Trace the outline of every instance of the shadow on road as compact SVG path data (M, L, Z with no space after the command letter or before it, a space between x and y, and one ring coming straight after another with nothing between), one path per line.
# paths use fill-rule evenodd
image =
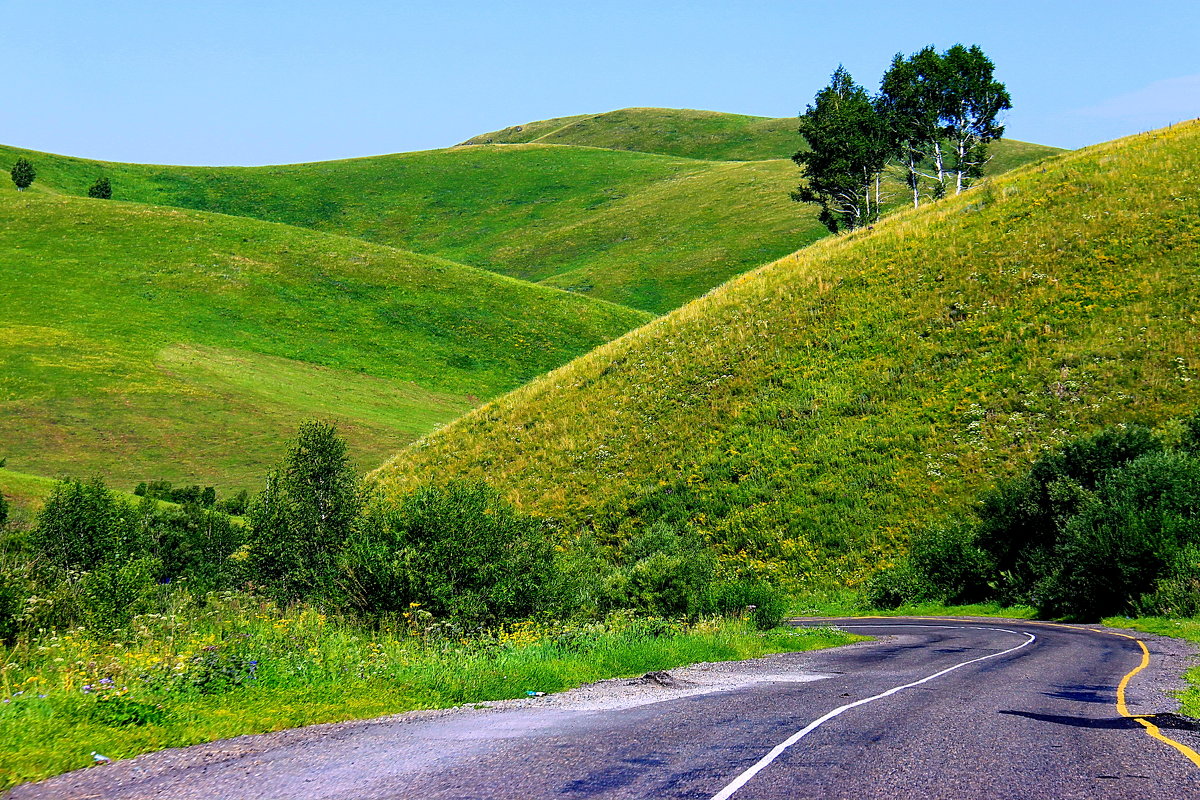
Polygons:
M1001 714L1024 717L1038 721L1089 729L1141 729L1141 725L1133 718L1120 717L1104 718L1096 718L1049 714L1011 710L1000 710ZM1172 713L1161 713L1163 714L1140 715L1140 717L1163 729L1194 731L1200 731L1200 720L1195 719Z

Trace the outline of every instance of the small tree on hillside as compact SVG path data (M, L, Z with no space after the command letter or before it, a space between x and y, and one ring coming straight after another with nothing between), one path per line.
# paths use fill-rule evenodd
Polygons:
M968 48L958 44L949 49L942 57L945 86L942 113L944 135L951 145L953 160L952 169L956 177L956 193L962 193L980 173L987 162L987 145L1002 136L1005 126L999 122L1000 113L1011 108L1011 99L1004 85L993 78L994 64L977 45Z
M809 143L811 150L796 153L792 159L805 170L805 182L791 196L795 201L817 203L822 207L820 219L832 232L859 227L877 220L881 206L880 177L892 149L885 121L873 101L861 86L857 85L844 67L839 66L828 86L820 91L800 119L799 131Z
M112 195L112 190L109 178L102 176L95 181L88 189L88 197L96 199L111 199Z
M11 177L18 190L22 191L30 186L34 181L36 177L36 171L31 162L22 157L16 160L11 170Z
M268 475L265 488L255 499L250 509L250 565L254 576L265 584L282 600L295 600L307 597L329 597L335 588L337 557L358 521L362 503L358 478L349 464L346 445L332 424L310 421L301 425L280 469Z

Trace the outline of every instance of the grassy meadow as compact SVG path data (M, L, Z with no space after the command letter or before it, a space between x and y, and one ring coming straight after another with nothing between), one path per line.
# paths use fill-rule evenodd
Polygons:
M387 491L401 493L429 474L486 479L519 506L619 540L645 525L661 522L700 531L726 560L802 585L850 584L888 563L913 530L962 511L983 488L1027 465L1043 448L1111 422L1177 417L1196 403L1199 210L1197 197L1199 125L1190 123L1090 148L993 179L966 194L886 219L871 230L824 240L751 273L461 418L406 449L374 475Z
M49 476L101 474L125 489L150 477L203 482L229 488L256 486L282 440L306 417L336 418L366 467L488 397L504 392L648 320L648 314L445 261L353 239L236 217L126 203L30 192L0 191L0 260L5 266L6 285L0 347L5 370L0 377L0 436L9 468L20 473Z

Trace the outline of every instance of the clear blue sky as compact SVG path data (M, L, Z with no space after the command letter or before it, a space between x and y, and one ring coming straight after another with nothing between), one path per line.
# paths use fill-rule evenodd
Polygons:
M840 62L872 90L894 52L977 43L992 57L1014 100L1008 136L1072 148L1200 115L1200 4L1197 0L942 2L692 0L688 2L537 0L412 2L297 0L0 0L0 68L7 77L0 100L0 142L40 150L114 160L190 164L264 164L326 159L447 146L479 133L531 120L634 106L684 107L788 117L800 112Z

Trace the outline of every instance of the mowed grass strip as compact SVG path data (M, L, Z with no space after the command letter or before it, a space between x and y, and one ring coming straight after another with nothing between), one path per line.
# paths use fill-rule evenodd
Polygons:
M118 486L156 477L233 486L254 486L303 417L338 419L365 467L490 396L506 391L650 319L642 312L510 279L492 273L353 239L242 218L114 201L93 200L31 192L0 192L0 260L6 271L1 309L0 437L9 466L19 472L52 476L103 474Z
M657 520L700 530L733 562L804 585L853 584L890 561L912 531L964 510L984 488L1026 466L1043 448L1112 422L1168 419L1194 408L1197 397L1200 229L1200 125L1192 123L1091 148L1000 177L964 195L884 220L875 229L826 240L730 282L716 291L478 410L403 451L375 477L396 494L433 475L486 479L523 508L618 537Z

